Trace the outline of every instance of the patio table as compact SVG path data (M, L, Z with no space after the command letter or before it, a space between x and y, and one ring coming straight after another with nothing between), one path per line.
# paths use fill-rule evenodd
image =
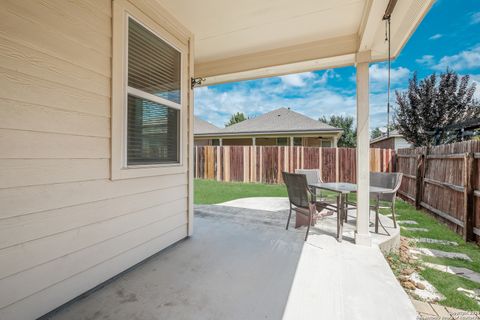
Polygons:
M350 183L316 183L314 184L310 184L310 187L314 189L320 189L334 192L338 194L337 197L337 237L338 241L342 241L343 226L343 222L345 218L346 213L348 209L346 206L348 205L347 200L348 194L357 192L357 185ZM390 189L380 187L370 186L369 191L375 194L391 191ZM378 219L376 219L376 224L378 224Z

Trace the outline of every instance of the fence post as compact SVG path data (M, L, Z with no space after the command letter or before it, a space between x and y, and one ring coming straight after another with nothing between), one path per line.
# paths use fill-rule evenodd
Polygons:
M415 202L416 209L420 209L421 207L422 198L423 194L423 181L425 172L424 168L426 159L425 154L421 154L417 156L416 181L416 185Z
M474 155L471 153L465 153L464 162L464 218L463 216L464 225L463 236L465 241L473 241L475 237L473 232L474 224L474 192L473 183L475 176Z

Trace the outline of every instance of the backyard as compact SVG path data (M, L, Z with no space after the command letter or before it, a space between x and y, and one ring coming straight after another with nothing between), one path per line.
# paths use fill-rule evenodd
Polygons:
M480 311L480 302L473 296L479 296L480 286L480 249L475 243L467 243L457 234L449 229L429 214L423 211L416 210L413 206L402 200L397 200L397 218L401 226L401 235L406 238L401 243L408 243L408 249L407 258L392 252L387 258L397 278L404 284L406 270L416 271L427 281L436 288L443 297L438 303L445 306L465 310ZM287 197L286 189L283 185L269 184L228 182L219 182L212 180L197 180L195 182L195 204L215 204L241 198L254 197ZM412 297L421 300L421 297L416 296L412 288L406 290ZM456 257L440 257L446 253L452 253ZM446 266L450 267L449 272L439 271ZM326 194L327 197L333 198L333 194ZM459 291L458 288L462 288L468 291ZM468 293L473 297L467 297Z

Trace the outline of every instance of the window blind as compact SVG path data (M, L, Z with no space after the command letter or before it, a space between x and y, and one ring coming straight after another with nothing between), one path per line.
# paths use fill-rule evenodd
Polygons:
M180 104L181 53L134 20L129 18L128 61L128 86L154 95L171 101Z
M129 90L127 102L127 165L141 165L175 163L179 162L180 121L181 97L180 83L181 53L134 20L129 17L128 48L128 84ZM160 103L163 98L164 104Z

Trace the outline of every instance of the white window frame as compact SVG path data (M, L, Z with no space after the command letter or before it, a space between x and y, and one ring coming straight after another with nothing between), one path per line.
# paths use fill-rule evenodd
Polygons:
M188 109L189 100L188 71L188 44L179 40L127 1L114 1L113 24L112 69L112 115L111 180L170 174L187 173L187 158L188 151L187 147ZM128 86L128 31L129 19L133 19L154 34L181 53L180 74L181 72L180 104ZM127 146L128 94L173 108L180 111L179 120L178 162L140 165L127 165Z

